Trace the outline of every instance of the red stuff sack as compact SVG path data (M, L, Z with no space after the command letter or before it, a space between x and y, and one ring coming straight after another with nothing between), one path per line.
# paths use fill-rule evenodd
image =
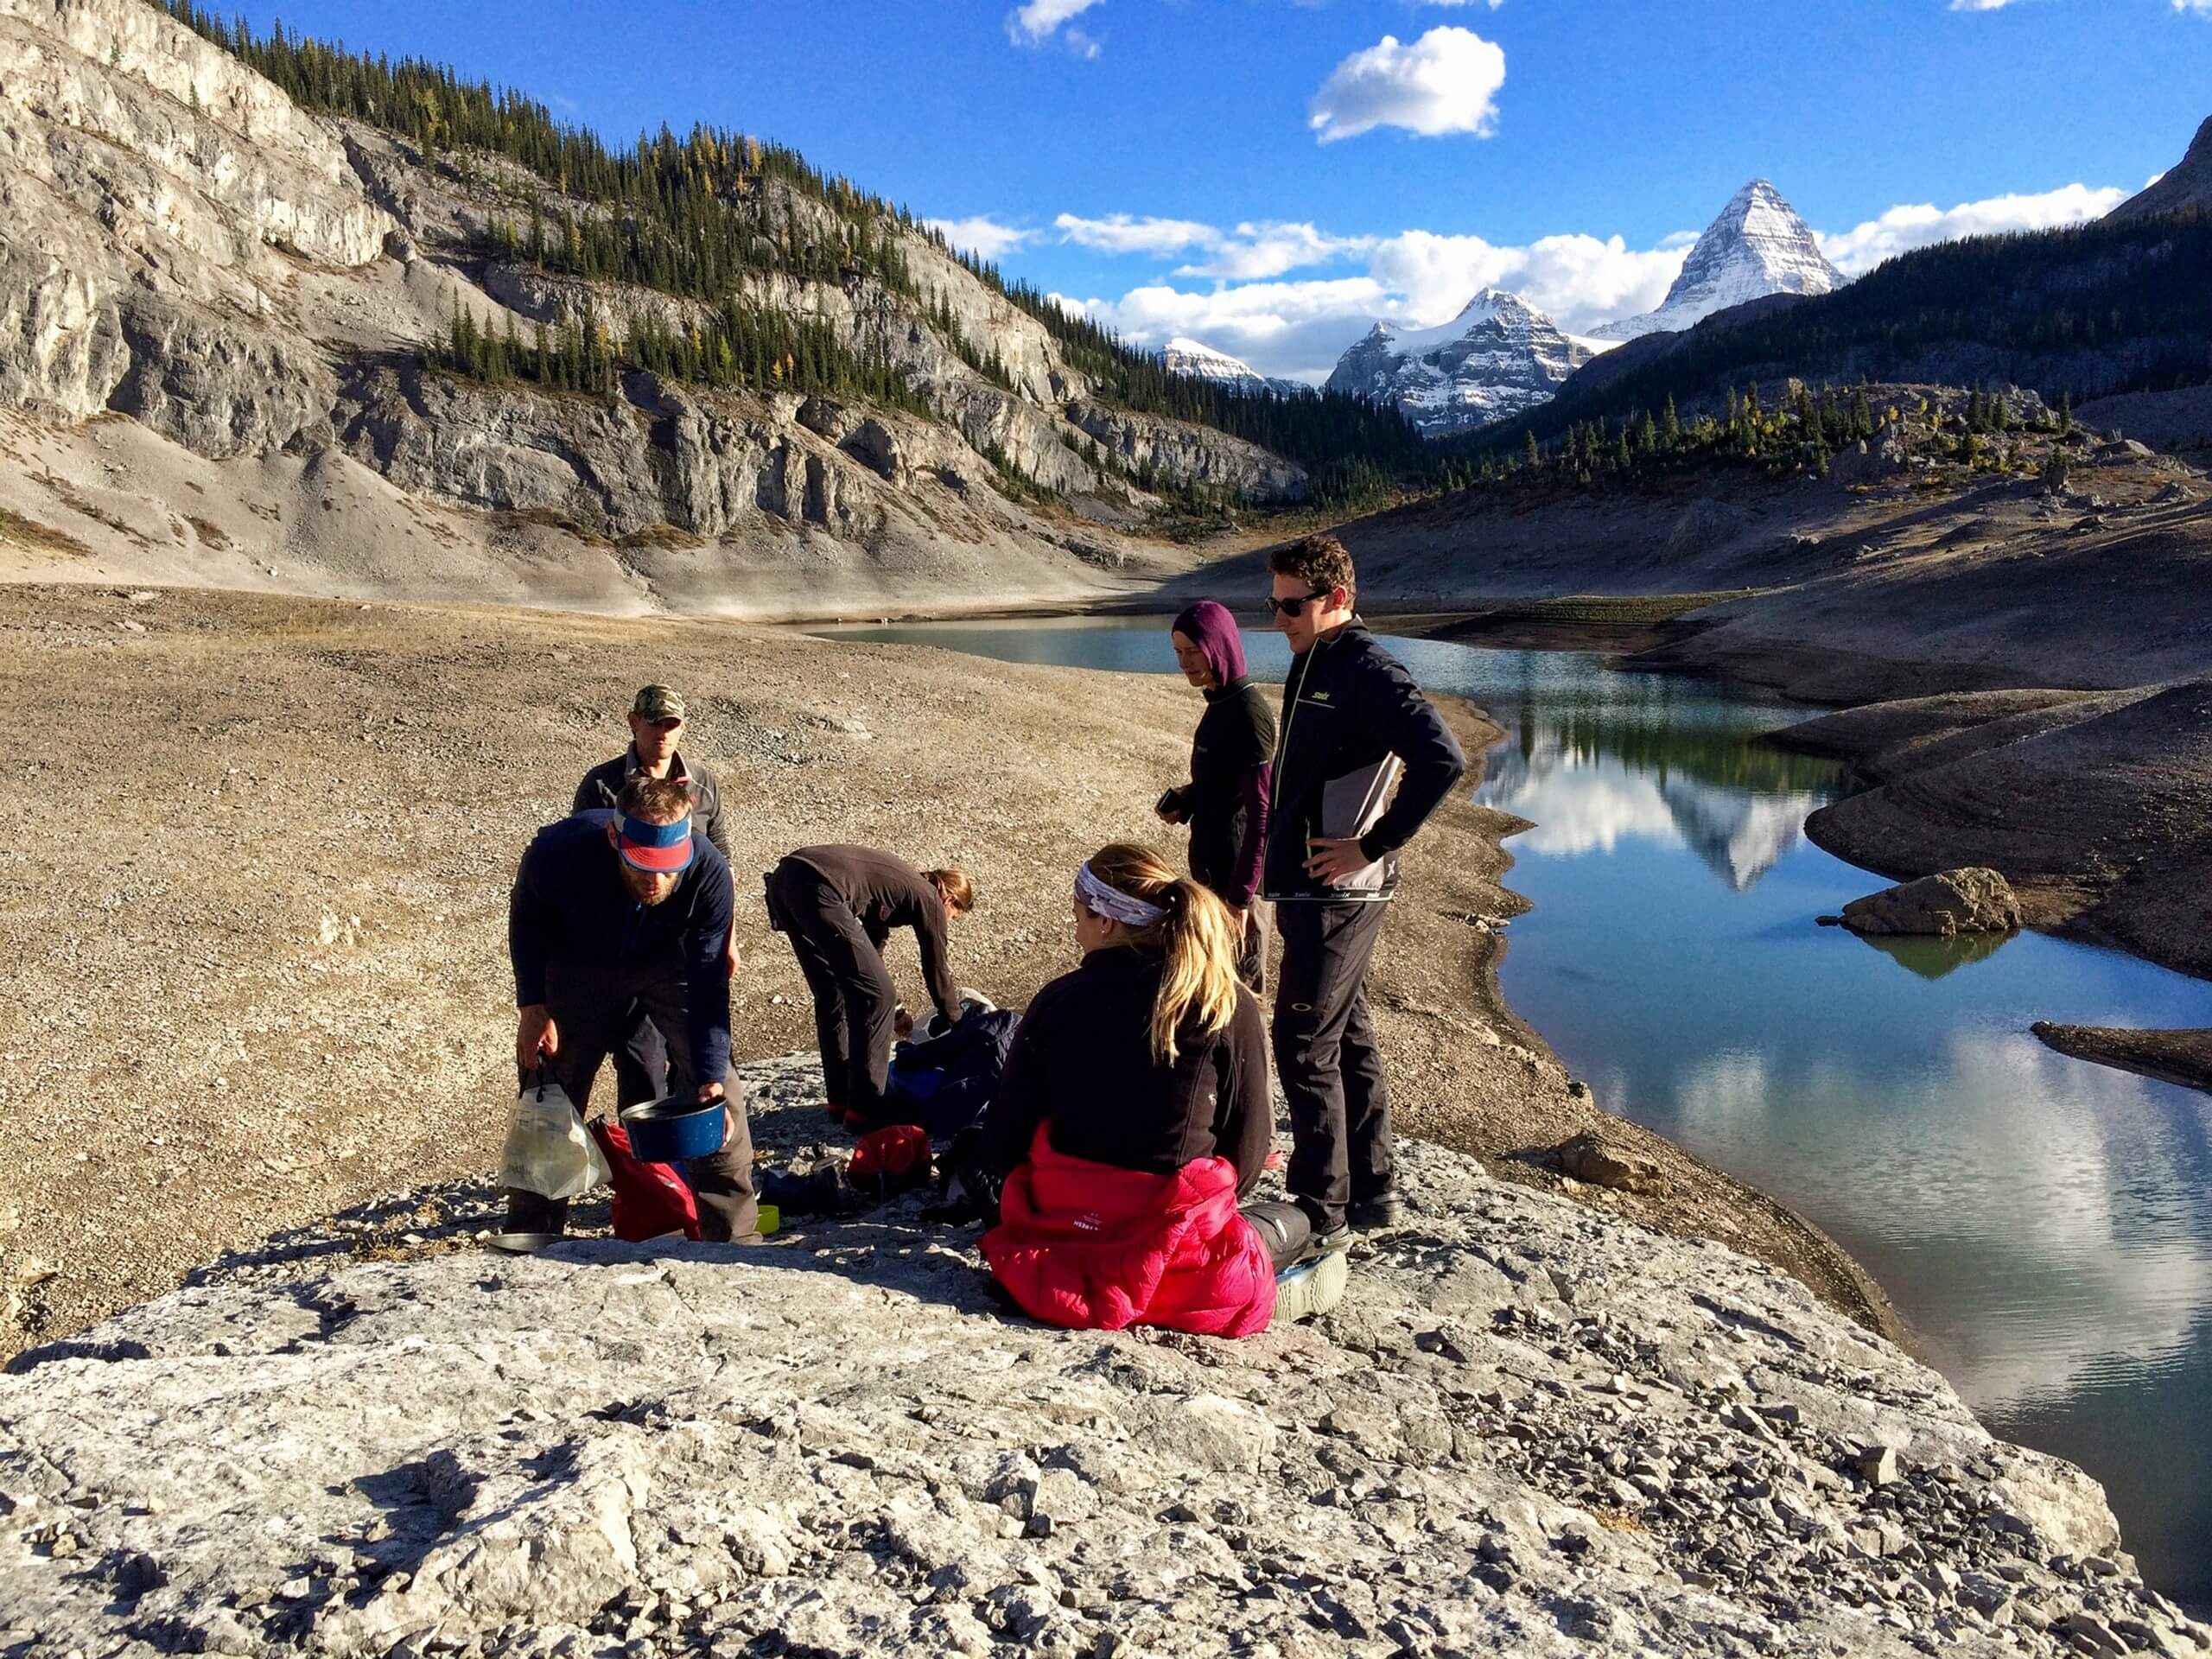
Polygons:
M877 1129L859 1139L847 1170L852 1185L873 1197L886 1198L922 1185L930 1177L931 1159L931 1144L926 1130L913 1125L898 1125Z
M601 1118L588 1125L610 1166L613 1188L612 1220L616 1237L634 1243L679 1232L690 1241L701 1238L695 1195L673 1166L640 1161L632 1154L627 1133L618 1122Z

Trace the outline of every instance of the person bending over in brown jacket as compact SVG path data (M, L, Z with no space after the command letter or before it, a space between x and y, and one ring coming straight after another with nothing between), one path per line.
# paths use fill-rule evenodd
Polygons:
M915 931L929 995L949 1027L965 1012L949 963L947 925L973 910L976 894L969 877L955 868L921 872L890 853L851 844L802 848L786 855L764 879L770 926L790 940L812 997L830 1111L856 1128L882 1120L889 1059L901 1012L881 950L892 929L906 925Z

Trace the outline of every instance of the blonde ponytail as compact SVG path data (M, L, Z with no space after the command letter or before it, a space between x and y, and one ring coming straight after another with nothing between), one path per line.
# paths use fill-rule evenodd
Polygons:
M1203 1037L1211 1038L1227 1027L1242 987L1236 972L1237 940L1228 909L1213 893L1190 879L1178 877L1149 849L1128 842L1103 848L1088 861L1092 874L1109 887L1166 912L1164 919L1148 927L1131 930L1132 942L1161 950L1165 964L1150 1022L1150 1046L1156 1058L1172 1063L1179 1054L1178 1035L1193 1017Z

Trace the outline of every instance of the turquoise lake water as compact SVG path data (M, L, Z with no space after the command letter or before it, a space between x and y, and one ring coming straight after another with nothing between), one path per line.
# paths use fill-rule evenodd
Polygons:
M1872 944L1813 919L1885 884L1805 841L1802 820L1841 788L1836 768L1759 745L1757 735L1815 713L1710 681L1616 672L1589 653L1500 651L1404 639L1391 646L1426 686L1468 697L1507 728L1475 796L1535 825L1506 844L1516 861L1506 881L1535 906L1510 926L1501 988L1599 1101L1770 1192L1826 1229L1874 1273L1914 1329L1922 1349L1994 1432L2076 1461L2103 1482L2149 1582L2197 1608L2212 1603L2212 1097L2060 1056L2027 1033L2031 1020L2153 1027L2212 1026L2212 987L2117 952L2025 932L1998 942ZM1173 672L1164 619L1054 620L834 629L831 637L938 645L1007 661ZM1289 658L1279 635L1247 632L1255 675L1280 680Z

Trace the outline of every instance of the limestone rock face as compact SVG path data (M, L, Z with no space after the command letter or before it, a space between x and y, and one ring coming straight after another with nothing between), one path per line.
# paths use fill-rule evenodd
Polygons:
M1065 413L1068 422L1132 469L1149 463L1163 475L1269 501L1294 500L1304 494L1303 469L1253 444L1224 435L1151 418L1080 400L1068 404Z
M365 197L338 140L263 79L153 8L121 0L0 0L0 290L10 312L0 355L0 397L39 413L79 421L107 407L118 385L130 382L124 406L174 437L206 441L212 456L278 446L299 429L298 411L327 397L328 379L297 343L269 338L269 316L296 259L354 267L378 257L392 221ZM179 398L207 400L205 414L173 409Z
M745 542L748 558L801 551L792 529L846 543L837 563L887 573L958 560L949 550L1022 542L1039 569L1086 581L1020 499L1039 485L1108 531L1139 524L1158 501L1082 456L1093 432L1069 416L1095 390L1065 359L1052 331L915 232L900 233L914 292L889 289L861 272L824 282L753 270L733 299L831 330L856 356L892 365L926 410L860 408L827 442L797 420L798 399L677 388L633 374L615 398L550 397L527 385L489 386L427 371L423 356L462 308L493 334L595 321L614 335L645 319L682 333L707 314L700 302L483 257L494 227L511 228L521 201L584 220L607 214L493 155L424 156L389 133L302 111L272 84L143 0L0 0L0 404L66 427L119 414L205 461L294 459L313 467L340 451L429 503L534 513L614 539L657 525ZM1223 432L1128 411L1112 411L1113 453L1146 457L1165 481L1198 481L1249 499L1295 499L1305 491L1303 469ZM772 216L798 243L823 245L846 233L827 206L772 178ZM713 602L698 582L679 595L651 588L645 602ZM987 355L1004 368L1003 385L969 365ZM318 527L319 547L348 533L336 518Z
M575 1241L524 1259L430 1238L415 1259L345 1264L342 1247L211 1269L183 1291L18 1359L0 1384L0 1622L33 1653L185 1650L347 1655L747 1650L887 1654L1613 1653L2062 1653L2084 1618L2168 1652L2212 1641L2136 1581L2098 1488L2069 1465L1991 1440L1940 1378L1768 1270L1717 1246L1656 1236L1487 1175L1465 1158L1409 1143L1402 1172L1417 1205L1410 1226L1357 1255L1348 1300L1326 1319L1232 1343L1154 1332L1058 1332L1010 1316L984 1286L969 1231L924 1228L918 1195L844 1224L806 1223L763 1249ZM775 1062L743 1071L756 1113L818 1111L810 1067Z
M1999 871L1983 868L1965 868L1931 874L1850 902L1842 911L1843 925L1864 934L1952 937L1961 933L2008 931L2021 926L2021 907L2008 881Z

